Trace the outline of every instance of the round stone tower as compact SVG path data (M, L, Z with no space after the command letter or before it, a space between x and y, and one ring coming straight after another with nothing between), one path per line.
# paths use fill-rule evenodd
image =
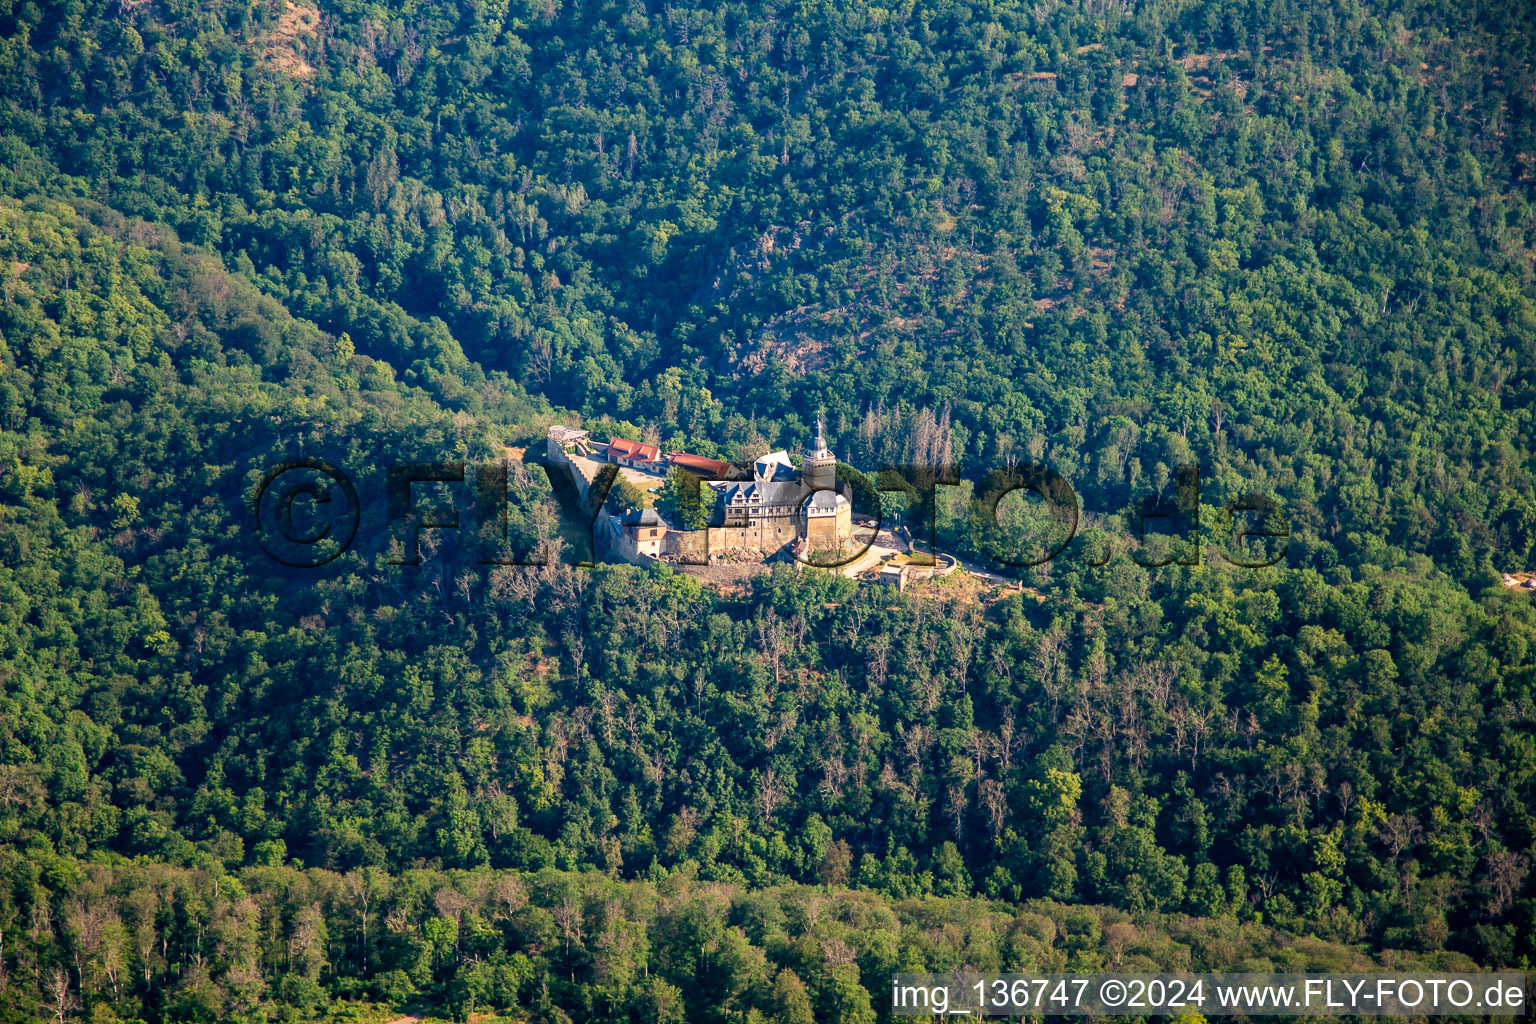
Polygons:
M808 488L836 490L836 457L827 447L824 436L824 426L818 418L817 433L812 450L805 453L802 462L802 478Z

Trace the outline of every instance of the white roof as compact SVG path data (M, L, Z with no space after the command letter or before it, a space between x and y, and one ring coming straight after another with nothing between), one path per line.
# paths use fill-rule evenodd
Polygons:
M756 460L754 466L755 475L758 480L765 481L779 479L787 479L793 475L794 468L787 451L780 450L768 454Z

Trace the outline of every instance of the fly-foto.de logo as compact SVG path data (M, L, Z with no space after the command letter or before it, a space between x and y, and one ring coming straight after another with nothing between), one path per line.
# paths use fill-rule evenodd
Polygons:
M1148 494L1115 516L1120 531L1099 528L1079 536L1084 517L1077 493L1066 478L1046 465L1025 463L972 476L923 465L888 465L872 477L838 464L835 476L813 477L788 464L741 466L720 462L701 471L675 469L654 479L621 465L598 465L585 474L553 462L534 467L548 474L551 490L520 494L512 462L404 462L364 476L362 489L345 470L323 458L308 457L281 462L264 473L248 495L249 528L261 549L276 564L300 570L326 567L356 545L365 520L378 529L386 565L421 565L423 531L451 531L470 561L491 566L546 565L550 557L516 549L508 533L513 499L554 497L563 537L588 542L552 556L577 567L607 560L705 565L727 553L792 558L800 564L831 569L867 562L887 544L903 545L909 565L934 564L941 524L965 557L1009 571L1041 566L1067 555L1101 566L1120 553L1144 568L1200 564L1203 550L1231 565L1259 569L1285 558L1291 526L1274 498L1254 492L1231 498L1216 510L1217 523L1202 523L1201 478L1197 465L1176 468L1170 495ZM611 508L616 483L631 477L668 498L652 507ZM644 489L632 482L628 495Z

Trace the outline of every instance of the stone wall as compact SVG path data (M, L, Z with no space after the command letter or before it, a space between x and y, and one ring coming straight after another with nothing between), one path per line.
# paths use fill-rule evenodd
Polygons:
M685 564L707 564L708 557L735 554L747 554L763 557L775 554L798 539L796 520L790 517L760 520L756 525L736 527L709 527L699 530L668 530L664 553L672 555Z
M808 549L814 551L841 551L851 538L851 508L846 504L839 507L834 515L808 516L806 524L806 533Z
M641 550L635 539L631 538L614 517L603 513L600 519L607 524L606 533L610 550L619 557L630 563L644 566L656 560L655 556ZM674 531L668 531L661 539L663 551L666 551L666 545L674 535ZM656 542L642 541L647 546L651 546Z
M550 465L562 467L569 475L582 501L586 501L591 482L560 444L551 438L546 440L546 454Z

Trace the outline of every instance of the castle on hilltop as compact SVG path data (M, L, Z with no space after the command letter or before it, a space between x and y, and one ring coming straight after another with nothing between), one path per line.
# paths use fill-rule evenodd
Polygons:
M600 515L601 531L614 553L628 561L643 562L661 558L688 564L704 564L719 557L748 555L766 559L787 552L799 557L845 553L853 541L851 490L837 487L835 460L819 423L817 435L797 470L786 450L774 451L755 460L750 469L686 452L661 453L658 447L615 437L606 444L593 441L585 430L563 426L549 427L546 452L552 465L564 466L584 501L599 471L611 464L643 490L655 491L674 467L701 478L701 495L714 496L707 526L688 530L683 524L666 522L655 508L628 510L621 515Z
M852 535L852 508L848 495L837 491L835 456L828 448L820 428L811 450L804 455L802 469L796 471L785 450L771 453L755 460L750 481L709 481L708 485L716 492L716 520L722 529L740 531L739 536L722 535L727 547L754 548L770 555L787 545L799 544L807 551L840 551Z

